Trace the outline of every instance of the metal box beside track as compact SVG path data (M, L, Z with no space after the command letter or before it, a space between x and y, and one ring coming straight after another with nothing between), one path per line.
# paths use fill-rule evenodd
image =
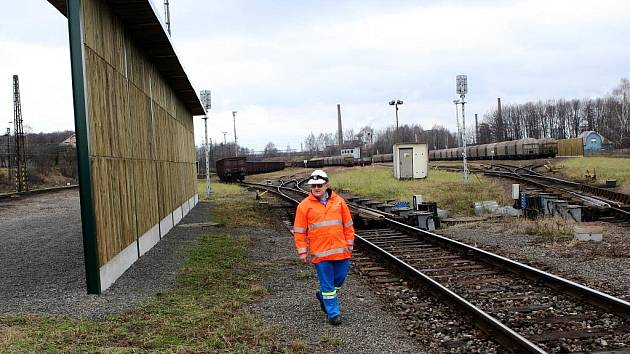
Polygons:
M395 178L400 179L411 179L426 178L428 173L428 157L429 157L427 144L397 144L393 146L393 173Z

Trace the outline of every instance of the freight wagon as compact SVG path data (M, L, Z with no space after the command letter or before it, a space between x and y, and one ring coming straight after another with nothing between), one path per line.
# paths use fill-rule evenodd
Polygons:
M245 157L231 157L218 160L216 164L217 175L221 181L229 182L236 181L243 181L246 175L250 175L283 170L285 166L285 162L269 161L247 161Z
M527 138L525 139L470 146L466 148L467 157L471 159L526 159L548 157L555 157L558 151L558 143L555 139L547 138L541 139ZM452 148L429 151L429 159L434 161L437 160L457 160L462 159L464 151L462 147L457 148Z

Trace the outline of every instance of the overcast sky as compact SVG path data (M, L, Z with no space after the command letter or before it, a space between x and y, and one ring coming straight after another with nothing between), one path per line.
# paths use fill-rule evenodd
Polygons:
M332 132L336 130L336 104L341 103L344 129L352 128L356 131L366 124L378 130L395 123L394 109L386 104L390 99L401 99L400 124L421 124L426 130L436 123L455 130L455 75L467 73L469 90L466 108L467 123L474 122L474 112L481 116L495 107L498 96L504 104L551 98L579 98L605 95L624 77L630 77L630 20L630 1L481 1L342 1L270 0L264 1L170 0L173 43L196 90L211 89L213 96L213 107L209 116L209 136L220 143L227 131L227 141L233 141L232 110L238 111L236 125L239 144L260 150L271 140L280 150L289 145L295 150L309 133ZM6 3L0 15L0 128L4 133L13 115L12 74L20 75L24 122L36 132L74 129L71 94L69 50L66 19L46 0L24 0ZM202 119L195 117L196 143L200 144L203 134ZM164 1L156 0L155 6L162 15Z

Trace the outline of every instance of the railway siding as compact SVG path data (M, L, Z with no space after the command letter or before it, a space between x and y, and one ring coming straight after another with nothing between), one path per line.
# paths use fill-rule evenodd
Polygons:
M493 334L494 338L508 348L521 352L543 352L547 350L605 350L608 342L614 342L614 348L623 348L630 339L630 333L625 333L630 315L630 303L624 301L499 256L420 230L415 231L406 225L388 220L388 228L371 231L357 229L359 245L368 245L379 254L384 254L399 265L408 273L412 274L448 297L461 308L467 308L469 313L478 313L473 316L481 327ZM462 257L462 263L436 266L430 264L450 254ZM535 313L542 320L534 324L526 324L519 320L519 314ZM593 321L595 330L576 319L569 318L576 312L582 312ZM489 286L498 288L487 294L500 293L498 297L480 296L479 291ZM545 336L535 335L542 324L546 331L551 329L553 334ZM564 317L568 326L554 325L556 316ZM505 321L518 328L517 333L506 326ZM458 295L469 298L474 305L466 301ZM356 199L366 205L368 199ZM396 282L394 278L382 280L386 282ZM532 280L547 286L533 285ZM297 192L290 188L291 195ZM418 268L418 263L427 262ZM587 340L596 337L597 341ZM607 319L601 323L596 321Z

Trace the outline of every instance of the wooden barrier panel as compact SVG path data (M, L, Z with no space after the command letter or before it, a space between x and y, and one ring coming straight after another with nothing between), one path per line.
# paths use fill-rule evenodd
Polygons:
M557 140L558 144L558 152L557 156L584 156L583 142L582 138L573 138L571 139L561 139Z
M101 290L106 289L136 260L156 243L162 235L182 217L182 204L188 211L188 201L195 196L195 153L192 114L180 100L164 78L127 35L123 24L110 10L106 2L99 0L83 0L85 71L92 187Z

